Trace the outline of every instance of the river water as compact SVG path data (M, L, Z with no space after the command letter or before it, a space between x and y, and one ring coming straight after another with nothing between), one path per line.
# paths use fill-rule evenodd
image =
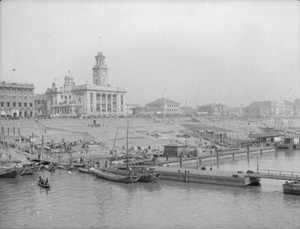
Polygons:
M300 228L300 196L288 195L283 194L282 185L284 181L262 179L261 186L235 187L167 181L161 180L157 183L121 184L100 179L93 176L75 171L71 173L63 170L57 170L53 173L43 171L31 176L19 177L12 179L0 179L0 228L228 228L232 229L249 228ZM300 171L300 150L295 151L280 151L276 154L272 152L264 154L257 159L257 155L252 155L248 163L246 157L230 158L220 161L219 170L235 171L240 170L244 171L257 169L257 160L260 169L271 169L295 171ZM52 186L49 191L41 188L36 184L40 174L44 177L48 177ZM207 166L218 169L214 162L206 162ZM192 167L196 165L188 165Z

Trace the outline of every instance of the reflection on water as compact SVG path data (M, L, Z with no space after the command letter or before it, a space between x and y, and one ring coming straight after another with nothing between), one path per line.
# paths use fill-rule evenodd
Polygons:
M299 222L300 196L284 195L282 189L283 181L262 179L261 186L241 187L235 187L167 181L161 180L157 183L145 183L125 184L112 182L100 179L88 174L76 172L69 173L64 170L57 170L52 173L44 171L34 175L0 180L0 228L133 228L197 228L201 227L206 228L299 228ZM259 167L264 168L269 168L298 171L300 162L300 151L294 151L290 152L280 151L277 156L272 153L265 154L259 157ZM220 163L219 170L243 171L256 170L257 158L251 155L249 164L245 159L237 159ZM50 191L37 186L38 175L48 177L51 184ZM214 163L212 169L217 169Z

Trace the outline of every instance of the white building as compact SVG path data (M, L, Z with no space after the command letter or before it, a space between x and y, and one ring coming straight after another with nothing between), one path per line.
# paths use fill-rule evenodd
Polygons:
M107 116L117 116L126 114L126 92L125 88L117 87L112 87L108 82L108 69L105 63L105 56L100 52L95 56L96 64L92 69L93 71L93 84L75 85L74 78L69 71L65 78L64 87L57 88L55 83L52 84L52 88L47 90L46 94L50 100L51 110L51 115L84 115Z

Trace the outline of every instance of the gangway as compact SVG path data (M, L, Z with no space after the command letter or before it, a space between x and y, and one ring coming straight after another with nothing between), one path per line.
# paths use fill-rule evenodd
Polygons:
M272 179L283 180L292 180L297 181L295 180L300 180L300 172L293 171L289 171L273 170L260 169L258 172L251 173L247 173L247 175L245 176L256 178Z

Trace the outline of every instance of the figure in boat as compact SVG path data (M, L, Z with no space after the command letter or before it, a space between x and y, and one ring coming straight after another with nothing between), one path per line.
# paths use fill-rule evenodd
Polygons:
M48 178L45 179L47 180L42 179L40 175L39 178L39 183L46 186L48 185Z

